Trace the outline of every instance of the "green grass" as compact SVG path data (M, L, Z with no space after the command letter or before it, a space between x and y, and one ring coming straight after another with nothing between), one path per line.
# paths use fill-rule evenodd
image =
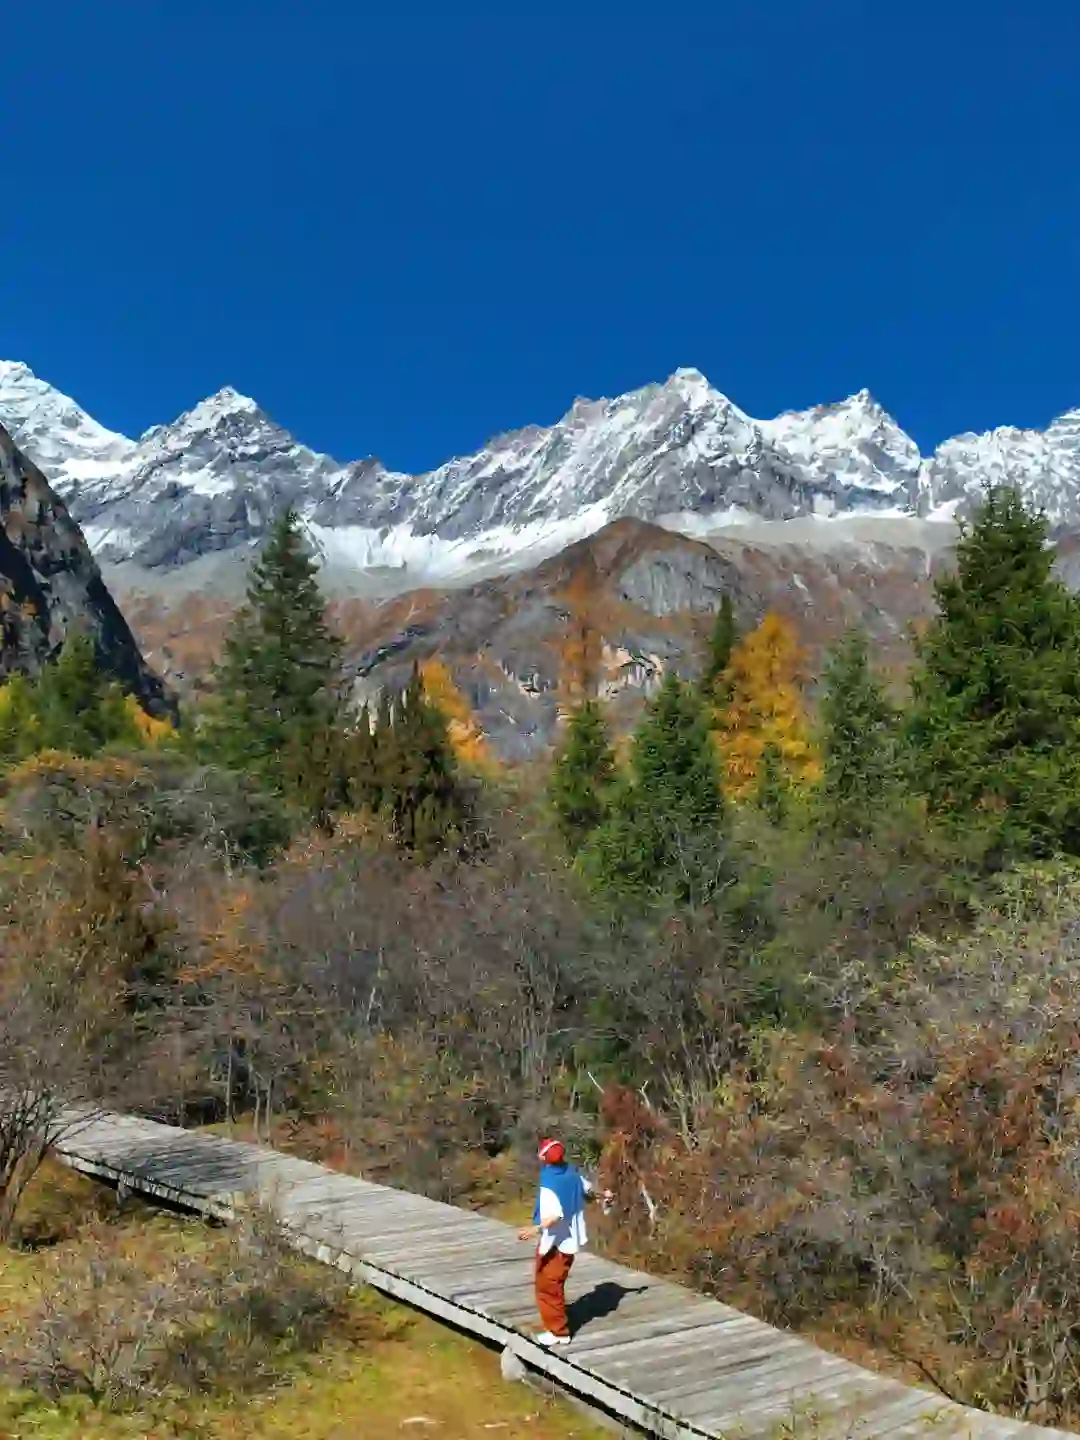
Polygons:
M110 1413L77 1396L57 1403L0 1384L0 1440L251 1440L381 1440L385 1437L445 1437L451 1440L598 1440L605 1434L566 1403L547 1400L526 1387L503 1382L496 1353L364 1288L350 1297L342 1326L317 1353L292 1358L282 1385L255 1396L171 1397L130 1413ZM6 1334L34 1304L38 1283L78 1249L82 1227L115 1203L109 1193L57 1167L47 1167L28 1198L23 1217L24 1232L40 1248L0 1251L0 1353ZM115 1220L131 1253L154 1259L215 1242L215 1232L197 1220L171 1216L136 1204Z

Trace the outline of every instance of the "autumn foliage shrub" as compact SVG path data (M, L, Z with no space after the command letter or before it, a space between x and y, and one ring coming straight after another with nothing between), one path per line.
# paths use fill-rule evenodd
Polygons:
M959 1399L1053 1421L1074 1414L1080 1311L1080 881L1073 873L1041 871L1013 882L966 937L921 944L908 962L883 968L876 980L878 1014L889 1020L863 1031L856 1016L836 1025L833 1037L759 1030L687 1127L666 1125L641 1099L606 1110L605 1165L627 1210L619 1241L634 1254L782 1324L859 1334Z

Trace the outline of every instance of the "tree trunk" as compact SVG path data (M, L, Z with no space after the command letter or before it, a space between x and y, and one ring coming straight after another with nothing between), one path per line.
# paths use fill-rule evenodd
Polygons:
M0 1244L9 1244L13 1238L18 1205L27 1186L40 1167L48 1147L45 1137L33 1137L27 1148L22 1151L11 1170L10 1176L0 1196Z
M231 1134L233 1124L233 1085L234 1051L233 1039L230 1034L228 1045L227 1073L226 1078L226 1124Z

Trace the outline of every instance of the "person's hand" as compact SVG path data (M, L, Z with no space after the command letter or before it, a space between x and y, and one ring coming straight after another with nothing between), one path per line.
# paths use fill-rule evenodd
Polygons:
M522 1228L518 1233L518 1239L521 1241L529 1241L538 1238L540 1231L540 1226L531 1225Z

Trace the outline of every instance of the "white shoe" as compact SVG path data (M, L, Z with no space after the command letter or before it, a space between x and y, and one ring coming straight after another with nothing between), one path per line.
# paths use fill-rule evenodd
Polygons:
M571 1342L571 1336L557 1336L548 1331L544 1331L533 1336L535 1342L548 1348L568 1346Z

